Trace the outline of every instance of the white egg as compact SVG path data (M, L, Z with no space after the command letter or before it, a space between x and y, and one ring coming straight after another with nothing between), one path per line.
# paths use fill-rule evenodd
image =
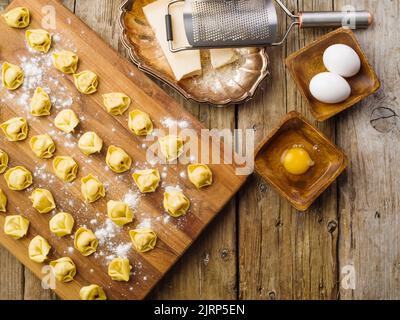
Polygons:
M341 102L345 100L350 96L351 92L351 88L347 81L342 77L334 73L328 72L323 72L313 77L310 83L309 87L310 91L314 98L321 102L329 104L333 104Z
M360 70L361 66L361 62L359 57L355 50L349 46L342 44L336 44L331 46L326 49L323 55L323 60L324 64L328 71L335 73L343 77L351 77L357 74Z

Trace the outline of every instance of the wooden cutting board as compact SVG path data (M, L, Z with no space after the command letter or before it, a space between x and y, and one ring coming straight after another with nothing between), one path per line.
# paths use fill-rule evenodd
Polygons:
M38 234L46 238L52 246L48 261L65 256L72 257L77 267L77 274L73 282L65 284L57 282L54 290L63 299L78 299L80 287L93 283L102 286L110 299L143 299L244 183L245 177L235 175L235 165L210 165L214 175L214 185L198 191L188 180L185 174L186 165L181 164L167 165L146 163L146 150L153 143L132 135L127 126L128 112L118 117L111 116L103 109L101 94L118 91L127 93L132 99L131 109L137 108L147 112L153 120L156 128L166 130L171 123L178 122L181 128L186 127L201 131L202 125L154 83L100 39L94 32L67 9L54 0L16 0L8 7L27 6L32 14L31 28L40 28L42 22L51 22L46 15L51 5L55 10L55 29L51 30L54 48L46 55L27 50L24 38L25 30L10 29L4 22L0 21L0 63L7 61L22 66L26 72L25 86L11 93L0 86L0 123L14 116L26 117L30 127L28 139L22 142L8 142L2 133L0 137L0 147L10 155L10 166L23 165L34 174L34 186L22 192L8 190L3 174L0 178L0 187L6 194L9 201L6 214L0 214L0 243L41 279L49 273L44 264L38 264L29 260L27 249L30 240ZM158 235L157 247L151 252L140 254L130 248L127 255L133 267L133 275L128 283L112 281L107 274L107 263L114 255L118 255L118 245L126 245L130 243L128 231L140 224L151 225ZM96 254L85 258L73 248L73 236L58 238L49 231L48 222L52 215L60 211L71 212L76 222L73 232L82 225L104 234ZM79 165L78 178L72 183L66 184L53 175L52 159L46 160L36 158L28 146L29 137L44 133L50 134L55 141L57 148L56 155L72 155ZM99 92L89 96L79 94L74 85L71 76L62 74L50 65L52 50L75 50L80 58L79 71L92 70L100 77ZM128 195L137 197L134 222L122 228L106 227L106 201L111 200L120 200ZM162 202L165 187L179 185L192 203L190 211L185 217L175 219L164 213ZM130 174L135 168L157 167L162 173L162 184L154 194L139 195ZM107 169L105 162L106 149L112 144L119 146L126 150L134 160L131 172L118 175ZM50 91L53 104L51 117L35 118L29 115L28 103L36 85ZM107 187L106 197L92 204L86 204L80 191L80 178L90 173L96 175ZM28 197L36 186L52 190L57 206L56 212L41 215L34 210ZM31 223L28 236L20 240L14 240L3 233L5 215L20 214L28 218ZM53 126L54 117L61 109L72 108L82 121L74 134L66 135ZM105 141L101 154L88 157L83 155L77 147L78 136L87 131L94 131Z

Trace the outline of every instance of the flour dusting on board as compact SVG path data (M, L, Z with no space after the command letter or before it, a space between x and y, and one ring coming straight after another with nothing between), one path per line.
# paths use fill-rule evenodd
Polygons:
M119 241L118 236L124 232L123 228L118 226L108 218L103 225L99 228L95 230L95 235L99 242L99 251L95 253L95 258L101 257L105 257L106 262L118 257L122 258L126 258L131 249L131 242L124 243Z
M183 191L181 187L178 185L173 186L169 185L171 186L166 186L165 189L166 192L181 192Z
M178 127L182 129L190 127L189 126L189 122L186 120L178 120L168 117L164 117L163 119L162 117L161 123L164 127L169 128Z
M124 196L122 201L128 205L132 210L136 210L140 197L139 193L129 190Z

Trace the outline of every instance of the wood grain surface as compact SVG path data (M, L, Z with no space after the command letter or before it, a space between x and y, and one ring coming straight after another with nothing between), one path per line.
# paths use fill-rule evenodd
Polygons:
M51 234L48 227L49 215L38 214L32 207L28 196L30 191L16 192L9 191L3 178L0 183L1 188L5 191L9 200L8 213L21 213L31 221L28 237L16 241L1 232L0 242L39 277L43 278L43 265L30 261L27 255L27 247L31 239L38 234L48 239L53 248L48 259L52 260L69 255L77 266L77 274L71 283L63 284L57 282L55 290L59 296L65 299L77 299L81 287L93 283L102 286L110 299L142 299L186 250L215 215L219 212L245 181L245 177L235 175L235 165L209 165L213 173L213 185L198 191L187 179L180 178L187 167L181 163L164 165L160 163L152 164L146 160L146 152L152 143L133 135L128 128L128 112L119 117L110 116L102 105L101 94L118 91L125 92L131 96L133 106L148 113L157 128L169 132L163 123L164 119L176 119L195 131L198 135L199 151L201 147L200 134L202 126L150 80L108 46L73 14L54 0L45 3L55 8L56 18L53 32L54 50L76 49L80 60L80 70L92 70L98 74L100 84L98 92L92 95L80 95L74 86L72 77L63 75L47 64L46 55L31 53L26 49L23 30L12 30L4 24L0 25L1 42L9 44L1 50L1 60L6 61L31 63L42 69L39 85L46 87L58 100L52 108L57 109L57 102L65 109L65 100L81 119L78 131L71 135L60 134L52 125L56 112L45 118L29 118L27 110L20 106L23 95L29 93L29 87L9 94L3 87L1 122L16 116L26 116L30 127L28 139L37 134L49 133L57 143L56 155L70 155L79 163L78 178L72 183L66 184L52 175L52 160L37 159L28 147L28 140L16 143L6 141L5 137L1 137L1 146L10 156L10 166L22 165L34 173L34 186L51 190L55 198L58 210L73 213L76 227L85 226L94 230L103 230L106 217L106 200L124 200L124 195L134 193L133 181L129 173L117 174L105 168L105 158L107 147L113 144L125 149L133 159L133 168L142 169L153 166L166 173L161 186L155 193L141 195L136 210L136 217L134 223L112 232L116 237L106 238L103 245L100 239L98 253L85 258L76 251L70 252L73 241L71 237L58 238ZM157 247L151 252L140 254L131 249L128 255L133 267L133 279L126 283L112 281L107 274L107 260L103 257L115 255L115 247L119 244L130 244L128 230L148 220L158 235ZM162 205L162 191L169 186L179 185L191 201L190 212L184 217L165 220ZM80 178L92 173L108 186L106 197L91 204L85 203L80 190ZM88 131L95 131L104 141L103 151L98 155L88 158L77 149L77 135ZM33 17L29 28L39 28L42 20L44 2L16 0L11 6L27 6ZM30 78L27 74L26 80L29 84L36 76ZM0 218L0 226L4 225L4 214Z
M313 118L283 63L284 58L330 30L295 30L283 47L268 49L271 60L271 78L250 103L224 108L217 108L186 102L167 87L160 85L204 125L213 128L256 128L256 142L261 141L279 122L288 111L297 110L315 124L344 150L350 161L349 168L321 197L306 214L297 212L267 184L257 176L252 176L238 195L214 221L153 291L149 297L159 299L236 299L400 299L399 210L399 149L396 142L399 138L399 53L400 34L395 32L400 11L400 1L356 0L289 0L284 2L294 10L340 10L344 5L351 4L358 9L369 9L374 13L376 22L370 30L354 32L382 83L382 88L375 94L339 116L319 124ZM0 248L0 299L46 299L55 298L51 291L41 289L40 282L4 248ZM119 31L116 18L119 1L99 0L69 0L61 1L105 40L123 54L124 50L119 40ZM355 274L355 287L343 285L349 270ZM0 0L0 5L6 7L8 0ZM287 27L284 22L279 29Z

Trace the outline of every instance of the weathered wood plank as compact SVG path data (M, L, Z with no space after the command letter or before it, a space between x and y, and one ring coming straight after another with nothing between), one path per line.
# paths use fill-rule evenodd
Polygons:
M336 298L336 281L336 245L337 237L335 232L331 233L327 227L331 221L336 221L336 190L334 186L327 191L307 213L298 213L262 180L258 177L253 177L241 194L239 206L240 218L239 222L240 298L245 299L321 299ZM295 30L290 36L286 45L282 48L269 49L272 73L267 86L260 99L239 110L239 128L256 127L256 143L260 141L276 125L286 112L297 109L311 119L292 80L284 68L283 61L286 56L314 39L321 31L299 31ZM292 10L332 10L331 2L322 1L285 1ZM323 131L334 137L334 123L322 125ZM285 18L280 13L280 19Z
M400 138L399 121L400 108L398 99L400 92L399 71L400 35L397 29L400 6L400 1L376 1L372 0L356 1L336 0L336 10L347 4L352 4L358 9L370 9L375 15L376 19L373 28L367 31L357 31L356 35L382 82L382 89L353 108L348 112L339 117L337 125L337 141L348 155L351 162L346 174L340 179L339 190L340 235L339 257L341 277L345 285L340 288L340 299L400 299L399 268L400 259L399 254L400 240L399 229L400 209L399 182L400 170L400 150L397 142ZM353 268L355 272L355 290L346 289L351 282L347 281Z

